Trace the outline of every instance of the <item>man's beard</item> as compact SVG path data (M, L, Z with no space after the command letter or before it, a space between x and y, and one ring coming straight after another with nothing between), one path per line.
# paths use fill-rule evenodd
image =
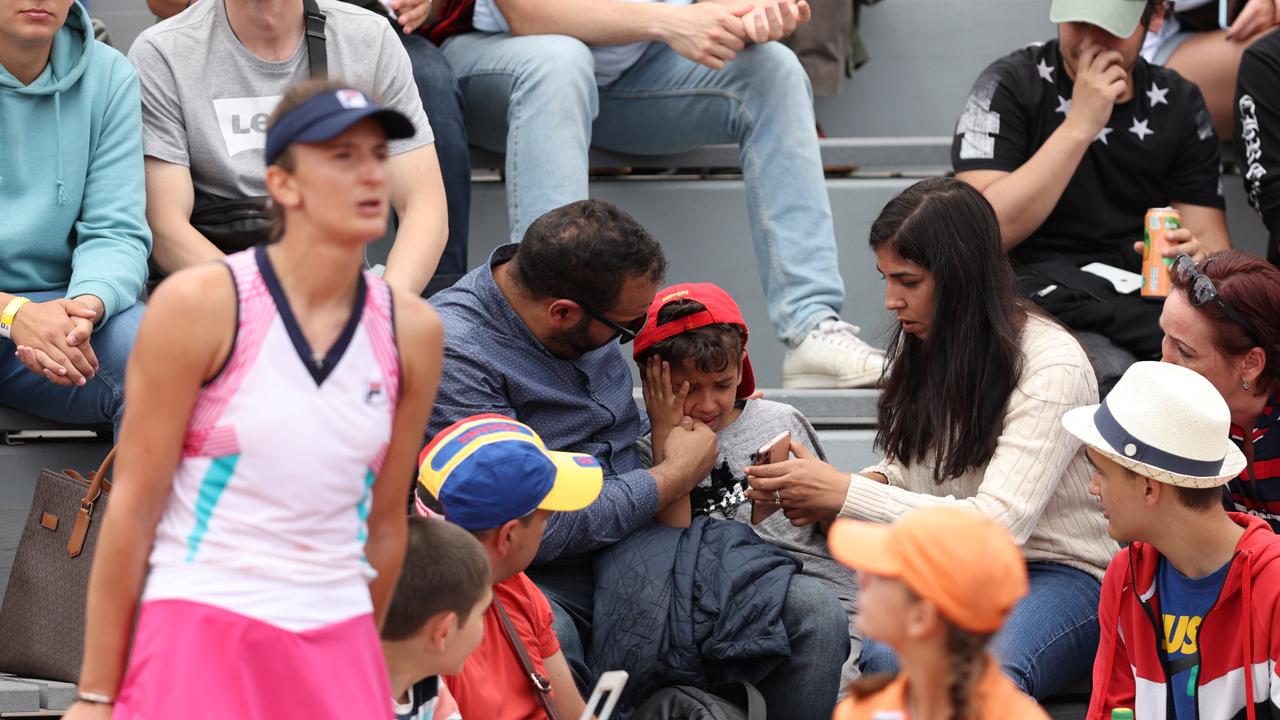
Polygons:
M553 342L555 346L554 353L564 358L575 359L612 342L613 338L601 343L593 342L590 336L590 326L593 320L584 315L578 324L554 337Z

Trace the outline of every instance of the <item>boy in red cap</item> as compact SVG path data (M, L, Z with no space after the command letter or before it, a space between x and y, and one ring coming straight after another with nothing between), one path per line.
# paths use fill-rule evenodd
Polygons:
M747 350L748 328L736 303L722 288L710 283L685 283L659 290L647 313L648 320L634 341L634 358L641 370L644 397L651 428L650 437L640 439L637 446L652 464L663 461L665 436L687 416L704 423L717 434L719 456L711 473L687 496L658 514L657 521L677 527L688 527L694 514L748 523L752 521L752 502L744 496L748 486L744 469L753 463L753 453L784 431L819 457L826 457L815 430L798 410L783 403L749 397L755 392L754 376ZM816 525L795 528L780 511L774 513L753 527L760 537L797 557L803 565L802 574L813 576L831 587L852 618L855 608L856 584L852 573L831 559L823 531ZM857 658L862 646L850 625L851 658ZM845 680L857 676L852 661L845 666Z
M985 648L1029 585L1022 553L1004 528L975 511L957 508L931 508L913 512L893 525L838 519L830 530L830 551L841 562L859 571L862 593L858 625L866 635L890 645L901 659L903 671L895 677L871 676L853 686L851 696L838 706L833 720L873 720L910 717L914 720L962 718L977 720L1048 720L1046 713L1003 674L999 663Z

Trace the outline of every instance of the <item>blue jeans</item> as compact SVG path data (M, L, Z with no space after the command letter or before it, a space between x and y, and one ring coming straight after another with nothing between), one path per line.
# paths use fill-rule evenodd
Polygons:
M752 237L770 318L780 339L794 347L821 320L838 315L845 300L808 79L794 53L777 42L749 47L718 72L683 58L663 43L652 43L640 60L609 86L596 86L593 57L588 46L573 38L557 35L517 36L471 32L449 39L443 49L458 77L467 102L466 117L472 143L506 154L507 196L511 239L519 242L530 222L551 209L588 197L588 148L593 145L622 153L654 154L679 152L714 143L736 143L740 148Z
M771 717L784 717L790 720L830 720L840 686L841 668L849 653L848 615L832 590L816 578L796 574L791 581L783 610L783 618L792 653L756 685L764 697ZM589 645L593 611L594 579L589 565L578 566L559 563L530 569L529 574L550 602L555 617L554 628L563 653L584 696L591 689L587 683L591 673L586 663L584 648Z
M993 651L1001 659L1004 671L1026 693L1040 701L1082 681L1089 676L1099 643L1098 607L1101 585L1091 575L1076 569L1053 563L1029 563L1030 591L1008 617L1003 628L993 641ZM865 638L860 667L864 675L897 671L898 663L893 651L882 643Z
M463 117L463 95L453 72L441 51L426 38L416 34L406 35L396 28L410 59L415 82L435 138L435 148L445 189L448 215L448 240L436 272L437 276L465 274L468 268L467 254L471 192L471 168L467 133Z
M15 344L10 340L0 338L0 404L35 415L67 423L89 425L113 424L118 435L124 404L123 390L126 365L145 306L140 302L110 318L93 333L90 343L99 363L99 372L82 387L66 388L60 387L29 371L15 356ZM33 302L42 302L65 297L65 291L23 293Z

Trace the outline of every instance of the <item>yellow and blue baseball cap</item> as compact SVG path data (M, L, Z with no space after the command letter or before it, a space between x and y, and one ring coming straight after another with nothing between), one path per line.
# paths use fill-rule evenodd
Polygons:
M575 511L587 507L599 496L603 483L603 469L592 455L548 450L538 435L528 426L505 416L494 414L482 414L463 419L440 432L420 454L419 481L439 502L447 519L468 530L487 530L525 516L537 509L559 512Z

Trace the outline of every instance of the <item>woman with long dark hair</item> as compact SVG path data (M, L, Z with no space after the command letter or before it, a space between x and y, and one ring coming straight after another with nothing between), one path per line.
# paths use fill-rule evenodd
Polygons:
M1187 257L1178 257L1172 271L1175 290L1165 302L1160 321L1165 334L1161 360L1191 368L1211 382L1227 402L1232 417L1231 438L1249 461L1243 472L1226 486L1236 510L1260 516L1280 532L1280 268L1245 252L1234 250L1213 255L1196 265Z
M170 275L149 303L127 371L127 401L114 485L90 579L80 696L67 718L354 718L384 720L392 716L390 686L377 635L405 555L407 527L405 500L441 370L442 333L439 321L425 302L361 271L364 248L385 233L390 198L386 140L413 134L409 120L351 87L316 80L288 91L267 125L266 186L284 221L280 240Z
M837 516L888 523L915 509L949 505L977 510L1007 528L1021 547L1028 564L1031 591L1010 617L996 644L1005 669L1026 692L1040 699L1087 676L1098 638L1096 615L1101 578L1116 548L1087 489L1090 473L1080 443L1059 426L1068 409L1097 402L1097 382L1084 351L1070 333L1017 295L1014 274L1001 248L997 216L981 194L962 181L938 177L915 184L889 202L871 228L870 244L886 283L886 308L895 314L901 330L888 347L889 367L878 409L877 445L885 461L852 476L816 459L804 448L792 446L796 459L750 469L753 500L779 503L794 524L828 522ZM863 672L892 669L892 653L872 642L863 651Z

